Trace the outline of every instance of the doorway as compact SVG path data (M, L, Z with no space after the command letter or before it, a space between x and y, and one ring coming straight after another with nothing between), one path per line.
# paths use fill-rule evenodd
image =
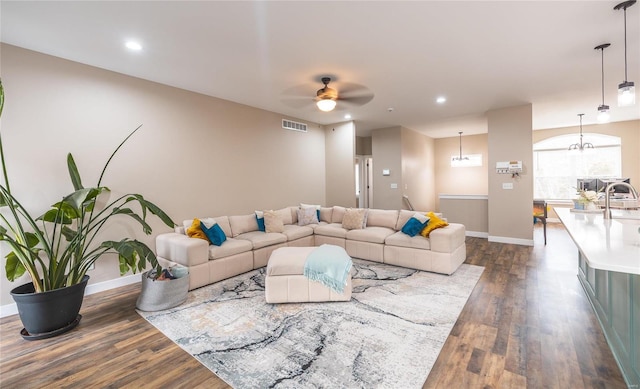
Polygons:
M373 204L373 161L371 156L356 156L355 161L355 168L356 206L359 208L370 208Z

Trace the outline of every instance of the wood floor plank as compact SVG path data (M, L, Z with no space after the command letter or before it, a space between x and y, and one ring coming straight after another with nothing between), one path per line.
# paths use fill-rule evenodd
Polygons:
M543 244L541 226L534 229L535 246L531 247L489 242L485 239L467 237L467 263L484 266L485 270L452 330L423 388L626 388L621 374L577 278L577 249L560 224L548 223L548 245ZM12 389L51 388L230 388L227 384L176 345L138 315L133 308L141 287L138 283L85 297L81 313L83 317L79 326L70 332L55 338L31 342L23 340L18 333L22 327L17 315L0 319L0 387Z

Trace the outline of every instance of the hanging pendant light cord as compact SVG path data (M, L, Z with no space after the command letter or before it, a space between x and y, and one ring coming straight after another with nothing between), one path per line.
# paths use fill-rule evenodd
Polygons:
M602 105L606 105L604 103L604 58L603 54L604 50L604 46L602 49L601 47L601 79L602 89L601 87L602 93Z
M627 34L626 15L626 6L623 11L624 11L624 46L625 66L625 76L624 80L626 84L628 78L627 77Z

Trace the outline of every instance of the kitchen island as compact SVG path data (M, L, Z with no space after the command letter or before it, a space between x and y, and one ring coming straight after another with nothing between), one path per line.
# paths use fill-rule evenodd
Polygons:
M609 345L630 388L640 388L640 211L612 210L612 219L604 219L603 212L591 212L557 208L555 211L578 248L579 262L578 277L598 318Z

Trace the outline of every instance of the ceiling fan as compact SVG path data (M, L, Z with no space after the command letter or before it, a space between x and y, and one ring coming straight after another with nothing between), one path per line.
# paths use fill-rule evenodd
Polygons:
M323 76L320 80L324 86L316 91L315 98L312 98L311 91L313 87L308 84L302 85L287 89L283 94L288 97L282 100L286 104L295 108L303 108L314 103L321 111L328 112L332 111L336 107L345 109L360 106L369 102L373 99L374 95L367 87L358 84L335 81L331 88L328 84L332 81L331 77Z

